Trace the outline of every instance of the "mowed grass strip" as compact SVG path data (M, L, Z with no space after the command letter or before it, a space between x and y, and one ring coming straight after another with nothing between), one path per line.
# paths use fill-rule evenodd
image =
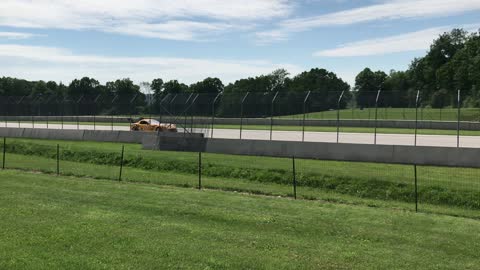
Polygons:
M415 204L413 165L397 165L306 160L297 160L297 198L366 205L377 207L397 208L413 211ZM207 188L286 197L293 197L291 159L203 154L202 174L203 186ZM479 203L479 169L425 167L418 167L420 211L476 218L480 218ZM122 180L127 181L186 187L198 187L198 153L146 151L139 149L139 145L127 145ZM101 179L119 180L119 170L120 152L112 150L122 146L118 144L78 142L63 142L68 145L61 148L60 174ZM54 174L56 170L56 145L48 141L10 140L8 144L13 152L7 152L6 167Z
M401 165L307 160L297 160L297 175L298 185L306 190L321 190L370 199L390 200L415 203L413 165ZM202 176L220 180L222 189L267 193L266 188L256 191L257 184L280 186L291 191L293 176L291 159L207 154L203 154ZM480 170L463 168L419 167L419 198L422 203L464 207L470 209L480 209L480 185L479 180ZM175 185L190 185L198 183L198 153L151 151L141 150L139 145L127 145L124 163L126 167L124 176L135 181L158 181L157 173L172 173L176 175L190 175L186 177L175 177L176 181ZM120 162L120 144L77 142L63 142L60 153L62 174L85 175L90 177L114 179L118 178L118 166ZM45 141L17 140L7 142L8 159L6 163L8 168L21 168L54 172L56 168L55 160L56 148L52 142ZM87 164L102 165L106 168L89 170ZM305 191L299 195L308 198L317 199L315 195ZM238 188L240 182L244 183L242 189ZM275 188L271 188L270 192L274 195ZM137 172L130 174L130 169Z
M123 269L181 268L186 269L448 269L475 269L480 263L480 222L475 220L400 211L292 200L209 191L163 187L141 184L131 184L23 173L16 171L1 171L0 176L0 239L0 268L45 269L90 269L94 268Z
M456 121L458 117L458 113L457 108L418 108L418 119L421 120L450 121ZM377 114L377 118L384 120L416 120L416 115L415 108L378 108ZM357 108L353 109L348 109L340 110L340 119L375 119L375 108L367 108L361 109ZM461 121L480 121L480 108L461 108L460 117ZM307 119L337 119L337 110L328 110L330 111L312 112L306 114ZM282 116L284 118L303 118L303 114L296 114L298 115Z

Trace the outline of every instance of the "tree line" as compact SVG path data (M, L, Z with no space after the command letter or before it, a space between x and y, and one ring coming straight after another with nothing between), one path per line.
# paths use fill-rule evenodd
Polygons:
M0 78L0 97L3 97L3 103L12 102L11 98L7 101L5 97L15 97L15 102L28 101L81 104L76 113L85 114L92 110L99 114L160 112L181 110L180 106L187 101L186 97L192 94L203 94L210 97L202 102L211 104L218 93L223 93L221 100L214 109L218 115L238 115L240 110L247 116L262 116L270 113L281 114L301 113L305 109L302 105L305 100L307 92L311 92L308 102L308 111L320 111L339 108L354 107L362 108L374 106L378 89L382 92L378 106L383 107L414 107L417 91L421 93L421 105L436 108L457 106L457 90L461 90L462 106L469 107L480 107L480 37L478 32L470 33L462 29L453 29L434 40L425 56L414 59L406 71L391 70L388 75L382 71L372 71L369 67L363 70L355 77L355 85L352 87L332 72L318 67L291 77L286 69L278 69L269 74L240 79L226 85L218 78L210 78L188 85L175 80L165 81L160 78L138 84L127 78L101 84L96 79L87 77L73 80L69 85L52 81L31 81L7 77ZM197 113L208 115L211 111L210 106L196 106ZM275 104L270 104L277 93L281 93L276 98ZM246 98L244 107L240 108L239 104ZM169 107L161 103L165 101L169 103ZM174 96L183 96L183 100ZM338 102L343 91L343 98Z
M480 37L478 32L470 33L462 29L453 29L452 31L444 33L434 40L425 56L413 60L406 71L397 71L393 70L388 74L382 71L376 71L366 68L356 76L354 91L358 92L356 97L358 106L368 106L374 98L375 92L381 89L389 98L383 106L400 107L414 107L418 90L421 94L421 105L434 108L453 107L458 107L457 90L461 90L461 107L480 107Z

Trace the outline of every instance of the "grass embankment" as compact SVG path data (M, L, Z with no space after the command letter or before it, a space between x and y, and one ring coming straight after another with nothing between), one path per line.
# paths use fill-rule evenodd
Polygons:
M117 183L110 181L93 181L89 179L24 173L16 171L0 171L0 182L0 269L148 269L153 268L216 269L475 269L480 263L480 222L477 220L357 206L329 204L236 194L205 190L201 192L195 190L144 184Z
M297 160L298 197L308 199L316 199L383 206L392 203L399 207L412 209L412 204L415 200L413 166L363 163L307 160ZM292 160L283 158L254 157L211 154L204 154L202 161L203 186L210 188L282 196L292 196ZM422 167L418 167L419 199L423 210L476 217L480 217L480 185L479 181L480 169ZM180 186L195 187L198 183L198 153L190 153L140 150L141 145L127 144L125 152L123 179L128 181L145 182ZM61 141L60 170L62 174L97 178L118 179L121 145L113 143L71 142ZM7 167L48 172L56 172L56 141L9 139L7 145L7 154L6 163Z

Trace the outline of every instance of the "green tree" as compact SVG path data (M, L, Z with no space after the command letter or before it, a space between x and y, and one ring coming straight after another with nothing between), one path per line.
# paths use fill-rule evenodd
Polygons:
M356 92L357 104L362 107L370 107L374 106L377 94L379 90L385 91L385 83L388 77L386 73L382 71L373 72L370 68L366 68L358 74L355 79L355 88Z
M115 95L112 109L114 113L136 114L140 111L145 104L145 95L140 92L140 87L134 84L133 81L128 78L120 79L113 82L107 82L106 87L109 91Z
M219 78L214 78L208 77L202 81L192 84L189 88L191 92L196 93L219 93L223 91L224 90L224 86L222 82Z
M92 78L87 77L83 77L83 78L79 80L77 79L73 80L68 87L67 96L71 99L75 100L79 100L81 98L88 100L94 100L96 96L101 93L98 90L100 83L96 80Z
M163 93L166 94L175 94L184 93L188 91L188 86L182 83L180 83L176 80L170 80L164 84L164 88Z

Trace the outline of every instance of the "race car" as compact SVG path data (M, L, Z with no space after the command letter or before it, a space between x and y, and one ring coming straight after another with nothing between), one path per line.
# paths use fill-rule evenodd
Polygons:
M132 131L150 131L165 132L163 131L172 132L177 132L177 128L175 124L167 123L161 123L158 121L154 119L142 119L137 122L133 123L129 126Z

